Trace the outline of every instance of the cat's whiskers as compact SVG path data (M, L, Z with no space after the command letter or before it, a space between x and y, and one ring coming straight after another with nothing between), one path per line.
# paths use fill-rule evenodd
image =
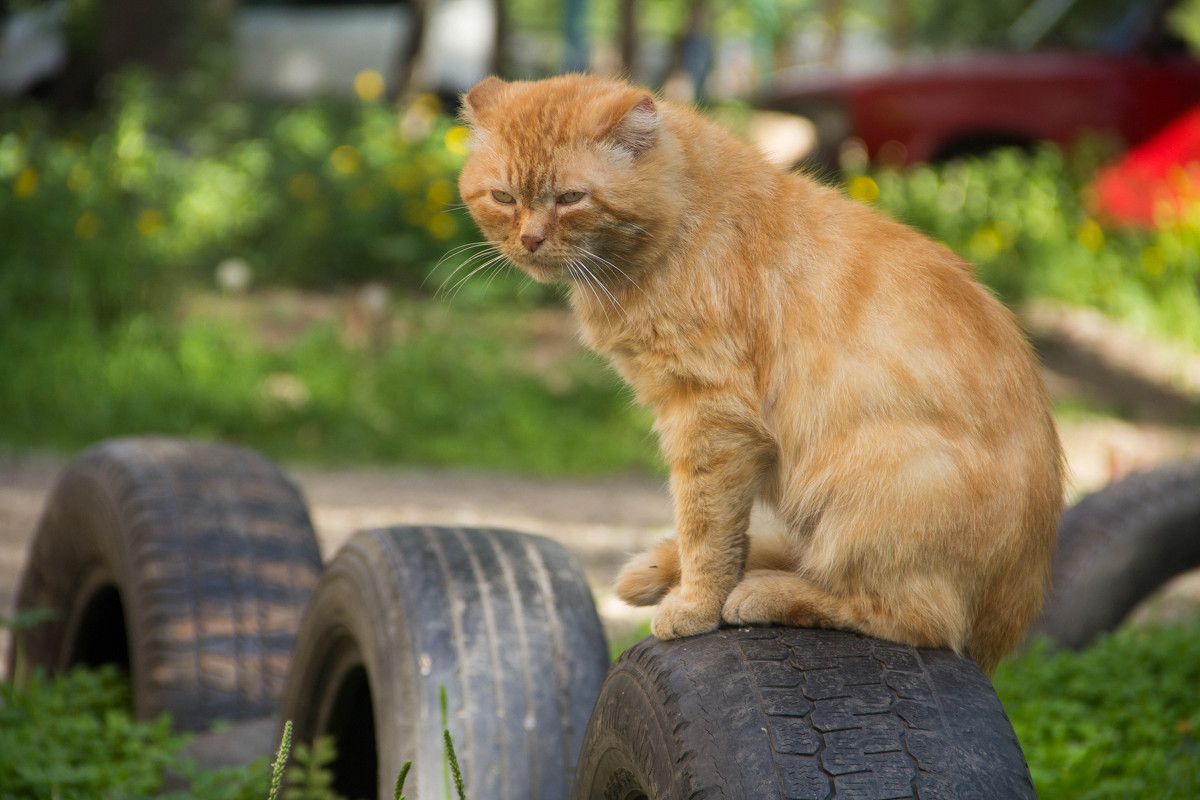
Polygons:
M585 262L577 259L572 259L572 263L576 265L583 276L586 283L592 287L592 293L597 303L605 312L606 318L608 318L607 309L608 305L600 295L601 291L624 319L628 320L629 316L620 301L604 283L594 273Z
M471 256L456 267L441 283L435 294L444 296L448 294L478 272L491 266L499 254L486 251ZM456 281L455 277L466 267L473 267L465 276ZM486 263L476 266L478 259L489 259Z
M588 276L581 263L572 259L565 262L568 272L572 278L572 282L577 286L581 286L580 291L591 294L595 301L596 305L600 307L604 314L607 320L611 321L606 304L602 302L599 296L591 285Z
M608 259L575 244L575 249L598 262L602 265L618 273L629 282L628 283L644 295L646 295L645 292L629 274ZM632 265L627 259L621 258L628 264Z
M475 267L467 274L446 290L446 286L454 276L464 267L481 258L485 258L489 255L487 252L474 254L455 270L443 283L439 293L449 294L448 304L452 304L457 295L471 278L480 272L508 261L508 257L496 250L492 257Z
M455 256L472 249L479 249L494 248L493 244L487 241L464 244L456 247L444 254L430 271L426 275L421 284L422 288L428 280L441 266L444 263ZM486 253L475 253L472 257L465 260L456 267L446 279L443 284L453 278L456 273L477 256L482 255L486 255Z

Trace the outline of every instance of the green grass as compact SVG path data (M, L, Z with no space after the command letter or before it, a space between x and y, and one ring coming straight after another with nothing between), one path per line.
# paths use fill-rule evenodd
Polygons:
M537 343L527 315L515 310L481 308L452 310L441 304L410 303L395 308L394 319L402 331L378 346L347 344L339 320L322 321L304 329L284 345L266 345L253 329L238 321L199 318L174 322L149 314L129 318L102 330L82 320L28 319L0 326L5 358L0 360L0 440L15 447L77 449L102 438L148 431L239 441L281 459L343 463L410 463L480 467L540 474L583 474L656 469L657 457L646 411L634 405L614 374L597 358L571 343L536 366L529 362Z
M1122 628L1081 653L1053 652L1039 646L1018 659L1002 664L993 681L1024 750L1040 800L1135 800L1188 800L1200 794L1200 620L1189 624L1147 629Z

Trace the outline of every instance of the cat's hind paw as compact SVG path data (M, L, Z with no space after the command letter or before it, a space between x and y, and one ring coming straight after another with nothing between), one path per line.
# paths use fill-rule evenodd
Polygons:
M807 627L825 625L825 621L810 602L805 602L806 596L812 593L811 586L801 578L790 572L772 570L750 571L733 589L723 606L721 616L723 623L735 626L779 624Z
M720 603L687 601L677 592L671 592L664 598L655 611L651 621L651 631L657 638L666 640L696 635L715 630L720 622Z

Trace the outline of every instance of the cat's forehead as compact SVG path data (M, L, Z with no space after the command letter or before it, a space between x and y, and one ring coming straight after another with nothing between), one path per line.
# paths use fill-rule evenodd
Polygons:
M493 141L486 152L477 155L489 161L495 176L522 196L530 199L557 192L565 187L578 188L595 183L603 170L603 155L587 145L548 141L531 141L532 137L517 138Z

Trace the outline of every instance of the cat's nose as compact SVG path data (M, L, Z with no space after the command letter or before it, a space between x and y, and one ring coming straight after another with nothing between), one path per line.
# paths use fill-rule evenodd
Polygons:
M522 234L520 238L524 247L530 252L534 252L540 247L543 242L545 237L537 234Z

